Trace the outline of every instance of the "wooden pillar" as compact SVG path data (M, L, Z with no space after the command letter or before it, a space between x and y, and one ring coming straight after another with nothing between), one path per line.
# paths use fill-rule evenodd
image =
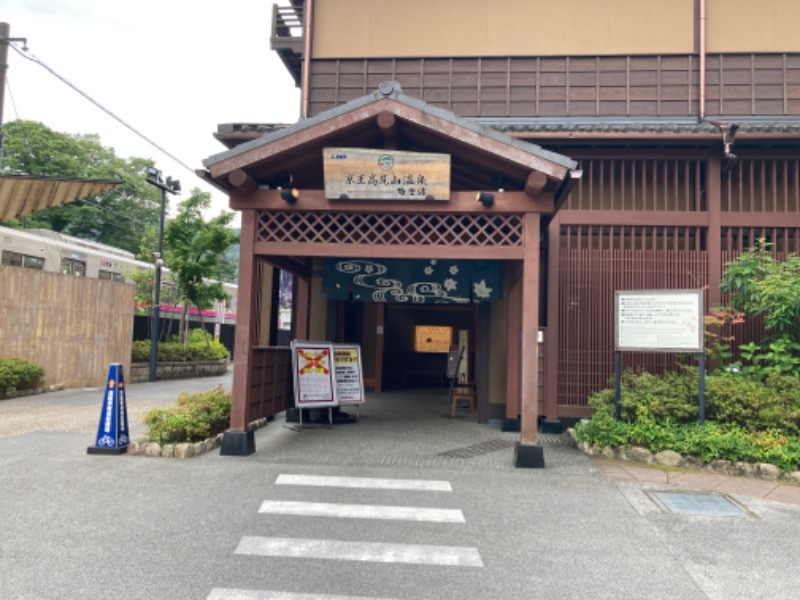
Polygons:
M559 324L560 313L559 292L560 252L560 218L558 214L548 224L547 283L547 330L544 343L547 360L547 376L545 380L545 412L547 420L558 420L558 390L559 338L558 333L560 329Z
M233 371L231 416L230 429L224 433L220 455L250 455L255 451L254 432L248 430L251 386L255 320L259 316L253 314L255 303L254 293L261 293L254 287L256 274L254 251L256 210L243 210L241 218L238 301Z
M521 339L520 340L522 303L521 290L521 274L519 269L514 269L510 276L507 300L507 333L506 352L507 356L506 365L506 398L505 417L509 419L517 419L520 415L520 380L521 376L520 361Z
M717 157L710 157L707 162L706 185L706 209L708 213L708 228L706 236L706 247L708 259L708 300L709 306L719 306L722 300L721 291L719 286L722 275L721 216L721 181L722 177L721 168L721 160Z
M520 440L521 444L536 444L538 437L538 338L539 312L539 271L540 215L536 213L526 213L524 219L525 256L523 262L521 285L522 304L521 319L521 355L520 360L521 382L521 431Z

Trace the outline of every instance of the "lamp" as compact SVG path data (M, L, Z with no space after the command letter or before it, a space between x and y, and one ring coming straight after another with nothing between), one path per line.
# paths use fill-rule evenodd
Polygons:
M489 208L493 206L495 198L494 194L487 192L478 192L476 195L476 200L481 203L482 203L484 207Z
M163 264L163 244L166 204L166 193L178 194L181 189L180 182L168 176L164 183L160 171L154 167L148 167L147 171L146 182L161 190L161 198L158 245L158 251L155 255L155 262L156 270L153 309L153 326L152 331L149 376L149 381L154 382L156 378L157 352L157 347L159 336L161 277L161 271Z
M284 201L291 205L295 204L299 196L299 191L295 188L285 190L281 191L280 196Z

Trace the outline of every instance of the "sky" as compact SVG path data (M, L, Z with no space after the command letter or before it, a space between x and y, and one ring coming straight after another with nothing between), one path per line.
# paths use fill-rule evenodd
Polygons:
M28 52L105 108L167 152L162 152L107 114L42 67L9 48L6 93L2 120L6 122L18 119L37 121L56 131L73 134L95 134L121 158L139 157L152 159L165 176L180 180L183 192L176 199L184 199L195 186L212 194L212 206L207 218L228 209L227 196L199 179L194 173L208 156L226 150L213 136L219 123L294 123L299 118L300 94L284 65L270 47L272 0L139 0L127 3L104 0L0 0L0 22L9 23L11 38L27 38Z

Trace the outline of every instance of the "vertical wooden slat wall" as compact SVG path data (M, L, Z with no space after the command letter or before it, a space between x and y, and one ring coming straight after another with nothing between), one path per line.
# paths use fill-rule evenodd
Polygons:
M720 258L723 266L763 238L777 259L800 251L800 159L752 157L744 159L722 172L718 186L710 185L705 162L699 159L667 158L616 159L592 158L581 160L585 178L569 198L560 218L567 223L560 227L558 292L559 336L557 400L561 416L580 416L587 413L587 398L592 392L606 387L613 372L613 303L615 290L703 288L717 283L709 272L708 225L719 222ZM622 367L641 367L657 372L674 367L677 356L657 353L623 353ZM734 346L760 338L763 326L758 318L741 325L725 327L722 334L735 336ZM704 195L715 189L720 189L719 218L704 220L710 209ZM582 223L582 214L596 218L600 211L613 211L612 225ZM676 211L683 214L688 225L659 225Z
M104 385L109 363L123 363L125 372L129 372L131 355L134 309L134 286L126 283L69 276L0 265L0 275L4 288L3 300L0 304L0 357L26 359L41 365L46 371L45 381L49 385L59 384L72 388Z
M634 55L629 56L424 58L410 59L313 59L311 66L310 111L313 115L367 94L385 80L399 81L405 93L465 117L578 117L619 116L648 117L673 116L695 117L698 112L699 62L696 55ZM707 58L707 115L800 115L800 90L795 84L800 76L800 53L754 54L732 55L709 54Z

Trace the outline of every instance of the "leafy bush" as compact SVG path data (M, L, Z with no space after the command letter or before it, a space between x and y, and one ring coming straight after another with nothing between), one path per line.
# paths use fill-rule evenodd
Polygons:
M752 379L736 374L707 376L706 397L707 417L718 422L737 426L752 432L774 429L785 434L800 434L800 378L772 374L762 381Z
M144 421L148 426L148 438L159 443L180 443L200 441L218 434L227 429L229 425L231 408L231 393L225 392L221 385L212 390L190 394L182 391L173 407L151 409L145 416Z
M621 378L621 421L616 421L614 415L614 389L606 389L592 395L588 402L594 410L592 417L579 423L575 429L579 439L602 446L641 446L656 452L669 449L684 455L699 457L704 460L725 459L733 461L769 462L787 471L800 469L800 377L771 374L763 381L734 373L706 375L706 425L701 427L698 422L698 393L696 369L685 368L682 372L656 376L649 373L626 371Z
M187 347L176 341L163 342L158 344L158 362L187 362L217 360L228 359L228 352L223 344L213 339L206 342L201 333L199 341L195 335L191 335ZM148 362L150 358L151 340L133 341L132 352L132 362L137 363Z
M9 394L19 390L33 389L41 385L45 375L45 369L38 365L22 359L14 358L0 358L0 391Z

